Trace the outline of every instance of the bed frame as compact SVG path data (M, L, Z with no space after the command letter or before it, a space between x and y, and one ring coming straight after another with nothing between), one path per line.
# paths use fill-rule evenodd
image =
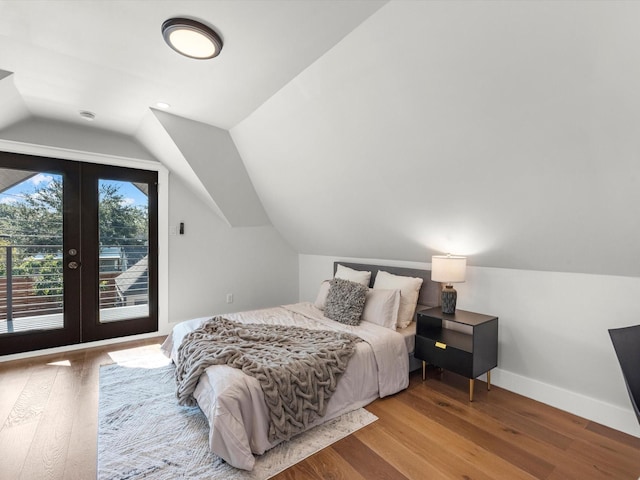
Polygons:
M353 263L338 261L334 263L334 275L339 264L352 269L362 271L372 271L369 288L372 288L378 271L382 270L395 275L423 278L423 283L419 293L418 304L417 311L425 308L439 306L441 302L441 287L440 283L431 281L431 271L411 268L387 266L385 266Z

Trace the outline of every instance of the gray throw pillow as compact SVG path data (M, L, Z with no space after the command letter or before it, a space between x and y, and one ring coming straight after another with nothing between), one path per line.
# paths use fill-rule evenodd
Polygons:
M326 317L348 325L359 325L364 308L365 301L368 288L361 284L339 278L335 278L330 281L330 286L326 301L324 313Z

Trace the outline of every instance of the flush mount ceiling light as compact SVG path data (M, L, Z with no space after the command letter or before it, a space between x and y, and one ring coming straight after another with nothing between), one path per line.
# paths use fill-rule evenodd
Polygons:
M197 21L184 18L172 18L165 21L162 25L162 32L165 42L175 51L185 56L196 59L208 59L216 57L220 52L223 46L221 38L209 27Z

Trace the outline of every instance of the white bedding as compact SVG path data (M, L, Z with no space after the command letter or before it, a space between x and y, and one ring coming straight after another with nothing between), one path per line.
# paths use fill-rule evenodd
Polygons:
M415 347L416 323L415 321L408 326L403 329L396 330L403 336L405 340L407 350L410 355L414 353Z
M322 312L308 302L274 308L223 315L230 320L245 323L292 325L313 329L326 329L349 332L360 336L364 341L357 344L356 351L339 382L336 390L328 404L325 416L314 424L320 424L347 412L361 407L378 398L393 394L408 387L408 357L405 339L400 333L365 321L358 326L348 326L324 317ZM209 442L212 451L237 468L252 470L255 460L253 454L261 454L277 444L268 442L268 414L260 384L257 380L237 369L222 364L208 367L201 377L194 393L199 406L206 416L210 425ZM204 317L177 324L162 346L163 351L175 361L178 348L185 335L211 318Z

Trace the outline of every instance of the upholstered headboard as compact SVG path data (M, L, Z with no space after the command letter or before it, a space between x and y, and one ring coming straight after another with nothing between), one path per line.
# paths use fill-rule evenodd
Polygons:
M423 283L419 293L418 304L417 311L424 307L432 307L440 305L441 293L441 287L440 283L431 281L431 270L425 270L400 267L384 266L353 263L339 261L334 263L334 275L339 264L355 270L368 271L372 272L370 283L369 287L373 287L379 269L395 275L423 278Z

